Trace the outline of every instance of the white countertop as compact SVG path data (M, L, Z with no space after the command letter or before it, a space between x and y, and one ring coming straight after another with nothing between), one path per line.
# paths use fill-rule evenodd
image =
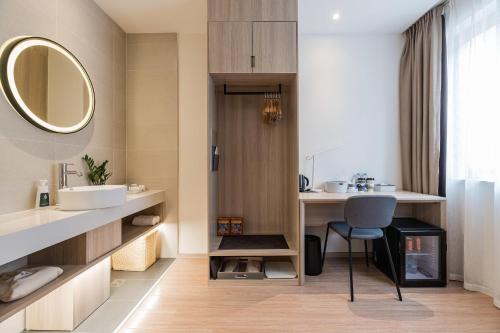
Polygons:
M125 205L110 208L80 211L61 211L55 206L0 215L0 265L22 257L42 249L109 223L165 201L165 191L147 191L136 194L128 194Z
M299 200L306 203L320 203L341 202L345 202L348 198L353 196L376 195L388 195L396 197L398 202L437 202L446 201L446 198L437 196L404 191L397 191L395 192L369 192L347 193L335 193L321 192L317 193L313 192L305 192L299 193Z

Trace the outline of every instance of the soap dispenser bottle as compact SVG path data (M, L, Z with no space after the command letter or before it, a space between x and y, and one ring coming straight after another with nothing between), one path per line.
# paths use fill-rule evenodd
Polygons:
M39 208L46 207L50 205L49 194L48 184L48 180L39 180L38 182L36 199L35 208Z

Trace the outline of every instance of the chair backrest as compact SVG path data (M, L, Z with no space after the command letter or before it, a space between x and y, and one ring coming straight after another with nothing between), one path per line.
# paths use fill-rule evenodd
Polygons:
M385 228L391 224L397 202L395 196L383 195L363 195L350 197L346 202L344 210L344 217L347 224L353 228Z

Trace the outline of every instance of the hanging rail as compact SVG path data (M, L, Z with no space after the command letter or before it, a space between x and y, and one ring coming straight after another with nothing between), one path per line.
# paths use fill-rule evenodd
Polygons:
M282 90L282 86L280 83L278 86L278 91L250 91L244 92L246 91L236 92L232 92L227 90L227 86L228 85L224 84L224 95L263 95L269 93L277 93L281 94Z

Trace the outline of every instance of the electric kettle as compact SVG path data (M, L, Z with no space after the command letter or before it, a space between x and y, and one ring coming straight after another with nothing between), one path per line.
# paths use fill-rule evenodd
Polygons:
M309 185L309 179L303 175L301 174L299 174L299 191L304 193Z

